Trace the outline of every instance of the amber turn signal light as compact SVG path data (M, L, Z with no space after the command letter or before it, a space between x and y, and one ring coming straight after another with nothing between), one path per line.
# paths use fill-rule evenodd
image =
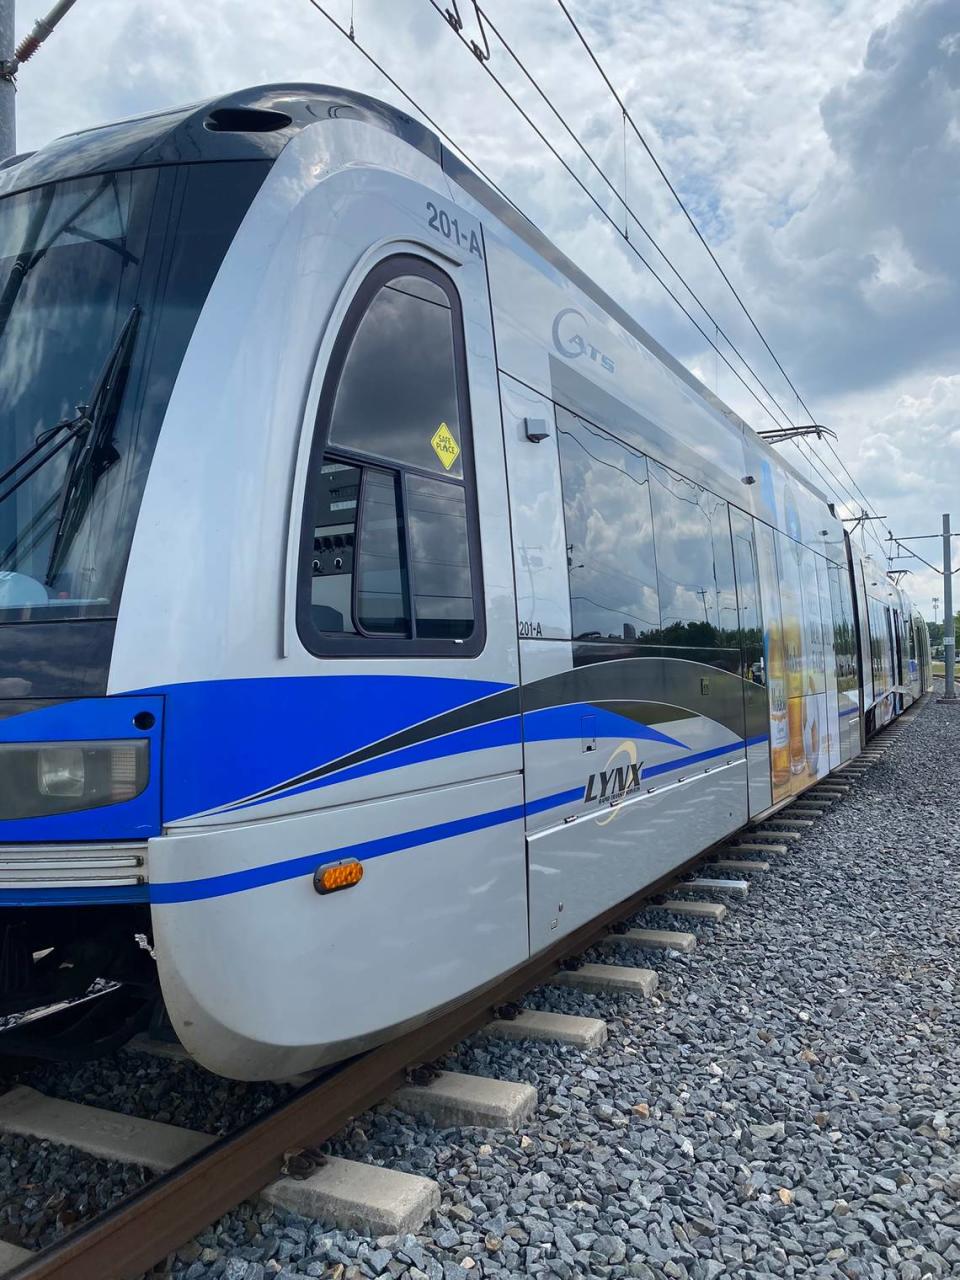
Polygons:
M325 867L317 870L314 876L314 885L317 892L323 894L349 888L359 883L363 876L363 864L355 859L350 861Z

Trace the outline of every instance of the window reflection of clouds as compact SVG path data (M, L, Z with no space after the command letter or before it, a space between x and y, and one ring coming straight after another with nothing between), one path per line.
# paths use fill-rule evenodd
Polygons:
M665 642L737 645L737 609L727 507L726 501L651 460L649 467L656 544L659 596Z
M825 692L824 656L820 607L820 598L815 554L809 548L802 548L799 557L803 614L804 618L804 653L803 657L804 677L804 693Z
M59 182L4 197L0 234L0 471L35 444L38 433L77 413L77 403L88 399L112 345L136 302L146 321L131 348L129 368L115 414L108 414L95 463L85 462L76 445L65 447L29 477L0 505L0 569L25 574L48 591L46 606L66 615L111 616L117 601L145 478L168 398L198 312L228 243L262 176L256 165L232 163L138 170ZM59 544L56 565L50 564L65 478L73 460L83 463L72 501L72 526ZM181 193L162 236L155 234L155 212L176 184Z
M409 635L410 627L404 604L400 544L400 521L394 476L368 468L364 476L362 494L361 536L357 560L358 587L357 598L358 619L363 629L383 634Z
M467 640L476 630L462 452L448 469L443 466L431 442L442 422L464 450L458 404L454 310L445 291L427 276L396 276L376 291L353 331L336 389L325 458L328 465L342 452L363 471L363 513L359 528L357 605L364 630L428 640ZM317 617L318 630L340 630L328 610ZM369 465L371 456L393 464L389 472ZM319 597L314 583L313 602Z
M418 635L437 637L466 637L473 630L473 609L464 490L459 486L410 475L406 479L408 503L409 540Z
M573 635L577 638L633 639L657 633L659 616L646 458L562 410L558 410L557 419L566 529Z
M406 277L378 291L355 334L339 384L330 431L330 443L436 473L462 477L462 455L446 472L429 442L441 423L445 422L462 448L456 385L452 321L450 307L422 297L427 289L446 299L441 290L426 281Z

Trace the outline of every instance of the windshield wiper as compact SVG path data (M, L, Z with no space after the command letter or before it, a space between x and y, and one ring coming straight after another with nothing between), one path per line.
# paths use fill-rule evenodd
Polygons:
M80 436L79 446L73 456L64 482L54 538L48 563L47 582L52 582L60 567L60 562L74 537L100 478L118 460L119 455L110 441L129 370L130 359L141 315L140 308L134 304L108 356L94 389L89 406L77 406L84 425L74 434Z
M12 484L0 494L0 505L74 440L94 427L105 397L108 395L122 356L126 353L132 342L139 316L139 308L134 305L95 383L89 404L77 404L77 413L73 418L62 420L54 426L40 432L32 445L19 456L0 476L0 485L4 484L12 477L22 472ZM25 471L21 470L39 454L43 454ZM47 452L43 453L44 447L61 435Z

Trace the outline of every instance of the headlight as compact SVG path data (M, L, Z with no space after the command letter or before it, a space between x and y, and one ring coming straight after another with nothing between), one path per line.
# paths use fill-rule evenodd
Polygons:
M83 810L120 803L134 798L145 790L149 774L149 742L145 740L58 743L0 743L0 820L21 819Z
M53 797L79 797L83 795L85 782L85 767L83 750L78 747L50 747L41 749L37 754L37 771L39 791L43 795Z

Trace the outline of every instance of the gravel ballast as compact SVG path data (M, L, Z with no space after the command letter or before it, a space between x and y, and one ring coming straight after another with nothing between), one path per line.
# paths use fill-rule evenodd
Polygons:
M388 1109L362 1116L329 1147L335 1153L433 1177L442 1189L441 1213L416 1236L369 1241L252 1204L242 1206L182 1251L172 1266L176 1277L248 1280L306 1275L342 1280L375 1275L435 1280L522 1275L713 1279L720 1276L804 1276L912 1280L960 1275L960 872L960 711L930 701L865 777L785 854L770 854L771 870L753 875L747 900L730 899L727 921L714 926L650 907L629 923L694 931L700 943L692 955L605 948L585 959L655 967L661 987L650 999L546 986L527 998L528 1007L604 1018L608 1043L589 1053L554 1044L473 1039L441 1063L446 1068L529 1082L540 1091L537 1114L519 1134L435 1128ZM275 1091L227 1085L191 1068L150 1063L129 1053L58 1076L50 1070L25 1081L47 1091L214 1132L276 1100ZM55 1169L31 1174L57 1186ZM47 1160L77 1160L54 1150Z

